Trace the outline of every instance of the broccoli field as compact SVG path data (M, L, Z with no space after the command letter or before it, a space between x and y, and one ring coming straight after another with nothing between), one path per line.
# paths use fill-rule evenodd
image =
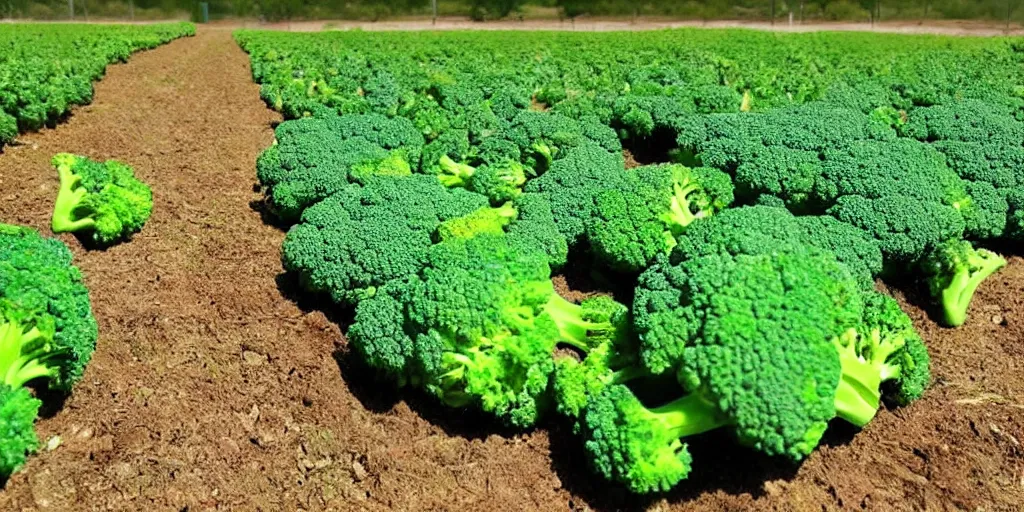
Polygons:
M50 381L32 382L43 369L9 370L0 390L0 470L12 473L0 493L0 510L49 510L1019 510L1024 500L1024 259L1024 41L1014 38L686 29L626 32L275 32L213 27L111 64L78 108L19 129L0 155L0 239L17 242L0 250L0 369L11 366L14 333L30 341Z

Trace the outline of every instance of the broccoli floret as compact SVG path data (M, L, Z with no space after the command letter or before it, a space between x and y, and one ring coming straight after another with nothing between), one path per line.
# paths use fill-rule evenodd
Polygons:
M633 308L643 364L655 374L674 373L686 395L655 410L647 409L623 386L610 386L587 405L582 422L588 454L599 472L640 492L666 491L689 474L690 463L683 437L728 425L743 443L767 454L800 460L815 448L836 411L834 403L841 372L839 354L830 341L863 317L863 293L849 274L829 253L802 246L790 251L759 255L712 255L691 259L678 266L656 265L641 275Z
M698 394L692 394L652 409L645 407L628 388L622 385L610 385L592 398L582 416L581 425L586 440L585 447L591 466L606 479L623 483L633 492L644 493L667 491L690 474L692 462L687 446L681 440L728 424L728 418L724 417L713 404Z
M19 132L16 118L5 112L0 112L0 146L13 142L17 137Z
M676 245L676 238L692 223L698 219L710 216L729 205L733 199L732 182L724 172L708 168L691 169L677 164L643 166L628 174L627 188L606 190L596 197L595 215L588 224L587 236L597 256L614 269L629 272L638 272L646 268L659 255L667 254Z
M152 213L153 201L151 189L135 177L131 168L122 163L111 160L101 163L76 155L62 153L54 156L52 162L57 169L60 180L60 186L53 213L52 228L55 233L74 232L90 233L93 241L103 246L109 245L128 239L135 233L139 232Z
M512 122L502 136L509 139L519 147L523 157L522 163L539 176L549 169L555 160L561 158L569 149L589 145L594 145L610 153L621 153L621 145L611 128L590 122L585 128L580 122L558 114L529 111L522 111Z
M561 269L567 263L568 253L568 242L559 229L552 211L551 202L546 195L535 193L523 193L514 199L513 206L518 212L517 217L513 223L507 227L507 235L511 244L521 244L532 249L540 249L548 255L548 264L555 270Z
M0 384L0 450L0 478L6 478L18 470L24 465L27 455L35 452L39 447L39 441L33 428L33 424L37 416L42 402L33 397L30 391L26 388L9 386Z
M969 242L961 240L952 240L935 247L924 259L921 264L931 294L942 308L943 320L947 325L954 327L962 325L966 319L968 308L975 292L983 281L1006 265L1006 260L997 254L985 249L976 249Z
M828 214L843 222L861 229L879 244L886 259L887 268L899 269L918 261L932 248L947 240L961 238L965 227L964 219L954 208L937 203L921 201L908 196L890 195L875 199L854 195L840 197Z
M375 289L390 280L414 274L419 270L434 239L434 233L442 222L464 216L486 206L488 202L485 197L460 189L446 189L434 176L414 175L405 177L377 177L362 187L351 185L307 209L300 222L289 230L282 247L282 260L286 270L297 273L301 284L309 291L329 293L334 300L342 304L353 304L373 293Z
M483 233L502 234L507 226L515 219L517 212L510 202L496 208L486 207L479 209L464 216L447 220L441 223L436 231L438 241L442 242L457 239L466 239Z
M646 375L646 371L640 366L634 347L635 341L632 337L628 308L605 295L585 300L578 306L573 306L571 313L580 317L584 323L574 322L579 332L570 339L566 338L561 341L581 352L582 360L571 357L556 358L552 391L558 412L572 419L577 419L590 398L599 394L608 385L627 382Z
M723 210L716 216L695 224L679 237L678 242L672 253L671 260L676 263L711 254L750 255L767 254L796 245L810 245L833 253L837 259L866 290L873 289L875 277L881 273L883 268L883 257L878 243L859 229L827 216L795 216L784 208L768 206L745 206Z
M908 122L899 129L901 135L928 142L940 140L971 142L992 142L1018 147L1024 139L1024 124L1014 118L1013 113L1004 106L988 101L966 99L927 107L910 109L908 113Z
M622 189L626 187L627 174L621 153L610 153L595 145L586 145L568 150L563 157L555 162L550 169L538 178L528 181L523 191L542 194L548 198L557 227L570 246L582 242L586 226L594 216L597 196L604 191L610 189Z
M274 211L284 221L297 221L304 209L340 190L350 182L361 182L374 175L406 175L419 168L420 158L424 143L423 137L407 119L386 117L378 114L365 114L297 119L280 124L275 131L277 144L264 152L257 164L257 171Z
M837 416L859 427L866 425L877 413L885 389L888 398L897 405L906 405L920 398L930 382L930 361L927 350L908 317L892 297L870 292L865 299L865 310L862 322L834 339L834 344L839 354L842 373L835 400Z
M386 283L371 296L357 303L354 321L347 333L348 340L355 352L359 354L369 367L374 368L399 386L418 386L422 384L423 370L417 366L413 359L414 351L414 335L407 324L406 310L408 279L396 279Z
M439 161L439 167L441 172L438 177L442 184L448 187L463 187L486 196L493 202L498 203L511 200L518 196L527 180L526 170L520 162L509 161L493 164L485 164L478 168L465 163L458 163L445 154Z
M0 224L0 300L15 310L30 312L44 312L53 318L53 331L52 353L61 354L58 372L50 375L49 388L66 392L80 379L94 351L98 335L97 325L91 310L88 292L83 283L79 270L71 264L72 258L70 250L59 240L41 237L35 230Z
M1018 241L1024 240L1024 187L1009 189L1006 195L1008 206L1006 237L1011 240Z

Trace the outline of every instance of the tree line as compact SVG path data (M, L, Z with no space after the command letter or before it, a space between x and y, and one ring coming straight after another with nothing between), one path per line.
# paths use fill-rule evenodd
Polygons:
M515 17L532 18L555 17L572 20L582 17L625 17L658 16L688 19L778 19L846 21L874 21L880 19L961 19L1017 20L1018 6L1023 0L662 0L654 1L632 0L205 0L208 15L213 19L238 17L276 21L296 19L347 19L374 20L410 16L468 17L480 21ZM42 18L97 17L156 19L191 13L193 18L201 17L201 0L0 0L0 16L11 18Z

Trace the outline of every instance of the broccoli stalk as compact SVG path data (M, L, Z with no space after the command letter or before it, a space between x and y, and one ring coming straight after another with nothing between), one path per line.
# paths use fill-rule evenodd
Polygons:
M554 292L545 306L544 311L550 315L558 327L560 337L559 341L563 342L585 352L601 341L611 339L620 332L621 326L615 324L610 317L594 320L592 308L588 307L593 302L582 305L573 303Z
M53 158L53 162L57 169L60 183L52 220L52 230L56 233L73 232L85 229L92 229L95 225L95 220L91 217L77 218L76 212L82 205L82 201L89 192L81 186L82 176L73 172L73 168L79 158L69 154L58 154Z
M927 275L927 280L932 296L941 303L944 321L948 326L955 327L960 326L965 322L969 305L977 288L983 281L1006 265L1006 260L997 254L985 249L976 249L967 241L958 240L945 243L933 250L924 260L924 268Z
M475 168L467 164L456 162L446 154L441 157L439 161L439 165L442 172L438 177L441 183L447 187L465 187L475 171Z
M677 236L682 233L684 229L698 219L710 213L707 209L702 208L695 214L690 210L694 205L689 196L701 188L688 172L678 170L674 172L675 178L672 187L672 196L667 210L661 213L658 217L666 226L669 233ZM667 240L674 240L672 236L668 236Z
M52 362L61 356L60 352L54 351L52 346L53 330L52 322L25 322L17 319L11 308L6 307L7 311L0 315L0 374L4 383L13 388L17 388L34 379L44 377L52 378L58 376L59 365Z
M671 446L675 449L681 448L680 438L696 435L730 424L729 420L721 415L717 407L705 397L698 393L692 393L655 408L642 411L639 416L653 422L657 422L664 431L675 439Z
M899 375L899 367L886 362L889 356L901 348L893 343L881 342L879 330L873 330L868 337L869 343L873 350L868 351L866 358L860 349L857 330L851 329L836 338L834 343L839 353L842 372L835 396L836 411L838 416L859 427L863 427L873 419L880 405L881 399L881 383Z

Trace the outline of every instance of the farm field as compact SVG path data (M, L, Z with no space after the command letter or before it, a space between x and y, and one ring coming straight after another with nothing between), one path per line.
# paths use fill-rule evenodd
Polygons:
M281 268L286 229L324 189L274 196L278 183L254 165L276 138L282 155L289 151L288 126L314 126L335 114L406 116L421 138L423 159L409 157L407 142L380 145L445 175L445 163L425 160L430 145L455 133L466 138L433 154L485 169L478 146L496 133L514 133L490 102L492 116L456 115L482 105L467 75L502 84L512 127L528 124L515 116L567 116L556 135L526 136L518 163L528 169L556 169L582 135L611 153L626 151L629 167L717 151L739 160L751 157L715 140L742 144L747 140L710 120L716 115L765 116L784 127L824 113L800 105L840 99L850 120L858 116L899 126L879 140L924 152L943 137L897 128L915 125L914 109L972 100L993 108L979 125L995 139L1020 108L1018 51L1005 40L888 39L883 56L852 55L861 35L851 35L819 59L800 59L829 35L811 35L799 45L771 47L762 35L748 34L704 53L672 48L671 35L652 34L618 52L596 52L587 62L621 61L622 67L574 66L579 48L555 35L527 36L416 35L419 43L396 44L385 35L329 34L306 42L294 35L242 32L236 36L252 54L257 86L247 57L227 30L203 30L110 67L90 103L55 128L22 135L0 155L0 221L49 230L58 181L50 161L54 154L68 152L132 162L136 175L153 189L153 216L130 242L101 251L85 250L72 234L59 236L71 247L89 290L101 338L84 377L64 404L45 410L35 427L43 444L59 435L60 445L32 456L0 494L2 509L80 510L567 510L1015 510L1024 497L1024 383L1021 379L1024 265L1014 239L999 232L989 245L1007 258L1007 265L979 286L962 327L944 327L930 296L898 279L878 283L896 298L931 353L931 388L907 407L883 407L863 430L836 424L800 466L738 446L727 432L711 432L689 442L694 471L667 496L639 497L591 472L572 426L553 415L528 431L504 426L486 413L447 408L425 391L395 391L365 368L345 333L354 320L351 308L301 290L302 280ZM602 286L588 276L578 253L569 253L572 262L554 278L555 288L566 298L581 299ZM514 63L547 52L529 74L514 66L485 68L470 43L491 52L506 51ZM871 99L834 86L868 75L886 77ZM695 118L724 133L721 138L685 138ZM921 67L936 62L959 69L945 80L930 80ZM636 74L650 51L666 52L657 73ZM713 47L715 34L695 32L688 45ZM351 48L373 48L344 54L349 65L335 69L323 63ZM426 54L444 65L428 70L416 62ZM622 90L619 71L643 86ZM277 123L310 112L324 118ZM555 155L546 164L538 143ZM334 293L344 303L362 296ZM795 66L815 71L786 75ZM593 127L564 135L584 122ZM313 162L335 155L326 149Z

